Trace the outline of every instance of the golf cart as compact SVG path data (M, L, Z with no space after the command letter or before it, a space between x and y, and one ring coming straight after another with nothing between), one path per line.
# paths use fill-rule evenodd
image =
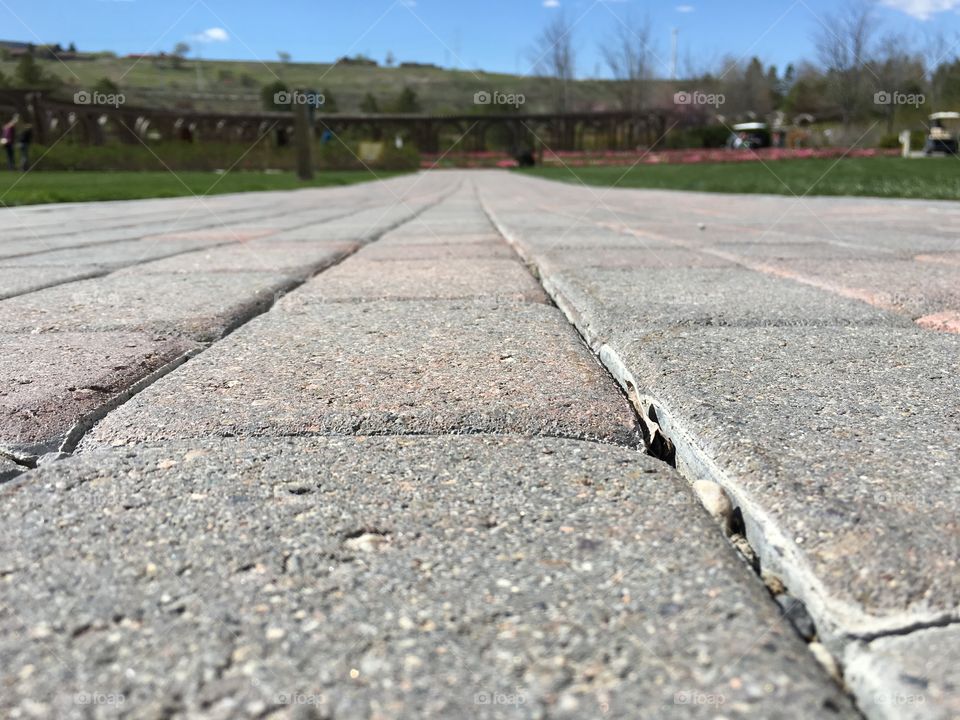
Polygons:
M771 134L767 124L760 122L747 122L733 125L731 134L727 142L727 147L731 149L753 149L771 147Z
M947 154L956 155L958 150L957 130L960 125L960 112L936 112L929 116L930 123L928 136L924 150L926 155L941 154Z

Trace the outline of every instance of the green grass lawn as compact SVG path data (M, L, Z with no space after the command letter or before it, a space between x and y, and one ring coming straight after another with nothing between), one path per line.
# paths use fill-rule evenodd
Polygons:
M289 190L311 187L341 186L395 176L402 173L377 171L376 177L367 171L318 171L310 182L300 182L293 173L234 172L223 175L211 172L131 172L32 172L25 174L2 171L0 175L0 206L9 206L64 202L76 202L135 199L274 190Z
M761 162L658 165L641 165L628 170L624 167L542 168L518 171L550 179L588 185L736 193L762 193L792 195L868 196L960 200L960 161L953 158L908 159L894 158L854 158L850 159L804 159Z

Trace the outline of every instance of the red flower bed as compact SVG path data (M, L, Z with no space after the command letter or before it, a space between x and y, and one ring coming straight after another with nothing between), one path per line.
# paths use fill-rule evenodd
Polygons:
M557 152L545 151L543 155L543 166L550 167L630 166L636 164L679 164L770 161L791 159L830 158L894 157L900 155L900 149L855 149L832 147L831 148L803 149L768 148L756 150L696 149L650 151L605 151L591 152L563 151ZM422 155L422 167L430 168L436 165L466 168L517 167L516 161L505 153L486 152L439 155Z

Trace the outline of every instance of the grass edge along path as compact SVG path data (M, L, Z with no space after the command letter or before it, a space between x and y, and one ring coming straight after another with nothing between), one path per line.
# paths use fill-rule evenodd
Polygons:
M642 164L629 169L620 166L556 168L539 168L517 171L546 179L605 187L663 189L706 192L791 195L854 196L950 200L960 200L960 162L955 158L907 159L883 158L799 159L769 161L686 164Z
M0 207L72 202L85 202L177 197L196 195L267 191L339 186L390 178L404 173L392 171L378 171L376 175L364 170L317 172L313 180L302 182L291 172L274 173L239 171L226 174L211 172L186 171L175 174L165 171L125 172L109 172L79 171L75 172L45 171L23 174L15 172L0 173Z

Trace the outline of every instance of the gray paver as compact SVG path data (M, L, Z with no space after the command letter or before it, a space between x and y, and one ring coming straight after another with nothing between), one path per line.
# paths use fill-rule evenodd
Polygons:
M236 323L270 306L277 294L293 284L294 278L278 274L237 272L232 274L216 273L138 275L114 273L106 277L61 285L0 302L0 332L125 330L182 335L201 341L214 340Z
M593 343L610 336L641 333L657 328L678 326L809 327L828 325L885 325L893 327L909 325L907 321L892 313L852 300L835 296L805 285L736 267L716 268L585 268L544 275L546 286L580 317L580 329Z
M185 254L136 266L125 271L134 274L225 272L269 272L298 277L308 276L337 262L358 248L359 244L342 242L310 244L264 240L263 241L235 244L210 250Z
M584 249L567 248L560 250L547 251L537 254L537 264L545 272L552 272L590 267L615 268L674 268L697 267L731 267L732 261L720 258L714 255L683 248L604 247Z
M914 318L937 313L947 310L960 311L960 266L943 263L918 262L912 259L887 258L837 259L827 263L801 258L777 261L776 266L823 284L876 305L890 308Z
M817 261L820 266L830 266L836 261L871 258L881 261L888 261L899 257L896 253L889 251L874 250L846 245L828 241L818 242L787 240L780 240L773 242L710 243L709 247L718 251L745 258L751 261L796 260Z
M345 300L475 298L540 302L548 302L541 287L522 263L515 259L503 258L439 258L392 262L388 268L379 262L365 261L360 256L341 265L315 278L302 287L288 302L333 302Z
M495 230L485 218L472 222L465 220L461 222L452 218L445 222L429 222L428 218L421 217L393 231L389 239L394 242L414 242L419 243L432 241L443 243L449 242L450 237L461 237L471 240L478 240L487 239L495 235Z
M954 627L920 629L906 636L895 636L852 645L846 655L846 679L857 691L858 705L872 717L894 720L953 720L960 716L960 628Z
M13 261L38 257L53 253L61 254L65 257L72 250L80 250L86 248L96 248L118 244L135 243L148 236L157 236L170 228L173 219L169 222L152 226L135 225L128 227L110 228L71 234L57 235L46 237L32 237L4 242L0 248L0 258Z
M408 229L403 234L392 232L385 235L378 244L381 247L399 247L430 245L446 246L452 244L499 243L503 240L497 232L491 227L482 231L466 232L462 230L439 232L428 226L417 226L416 231Z
M583 437L627 444L637 442L633 411L557 309L534 303L494 303L475 301L376 301L358 304L297 304L295 292L271 312L252 321L110 415L84 442L107 444L182 437L312 434L418 434L496 432Z
M379 236L399 224L410 221L424 206L423 202L409 202L405 204L399 202L389 206L367 209L346 217L314 225L295 228L272 235L272 239L279 241L309 242L326 241L353 241L364 242Z
M103 267L112 268L135 264L201 249L217 243L230 242L226 239L212 240L180 238L158 238L124 242L98 244L85 247L56 250L0 262L0 274L4 271L4 266L24 264L40 265L50 267L59 266L95 265Z
M815 233L845 242L862 248L865 256L874 251L890 250L901 252L934 252L956 250L957 242L955 230L948 225L939 232L928 224L918 226L900 225L887 221L873 227L862 218L853 223L850 219L826 220L824 225L812 225L806 225L807 233ZM791 232L790 227L780 227L780 231ZM902 212L916 212L921 209L917 207Z
M579 249L613 250L627 248L653 251L662 248L674 248L676 244L663 240L652 241L638 238L617 231L600 228L584 220L582 224L570 226L562 225L554 228L534 229L524 232L524 243L529 247L541 252L556 251L574 248Z
M0 266L0 300L52 286L68 282L90 278L107 272L106 269L96 266L50 267L25 264L16 266Z
M489 438L372 438L366 437L184 443L73 458L0 488L7 519L0 527L0 669L0 702L4 707L77 718L91 709L76 698L122 695L125 702L106 711L128 717L304 717L303 709L338 718L390 717L571 718L857 717L847 701L780 618L762 586L722 539L681 480L663 464L624 449L572 441Z
M58 445L73 424L108 401L112 396L194 348L194 344L178 341L158 341L149 336L131 333L65 333L18 335L0 334L0 447L26 449Z
M516 254L499 236L483 240L468 240L459 235L454 239L448 238L448 243L437 243L391 242L387 238L365 247L358 255L358 259L373 261L419 260L432 259L439 261L448 258L454 259L473 258L515 258Z

